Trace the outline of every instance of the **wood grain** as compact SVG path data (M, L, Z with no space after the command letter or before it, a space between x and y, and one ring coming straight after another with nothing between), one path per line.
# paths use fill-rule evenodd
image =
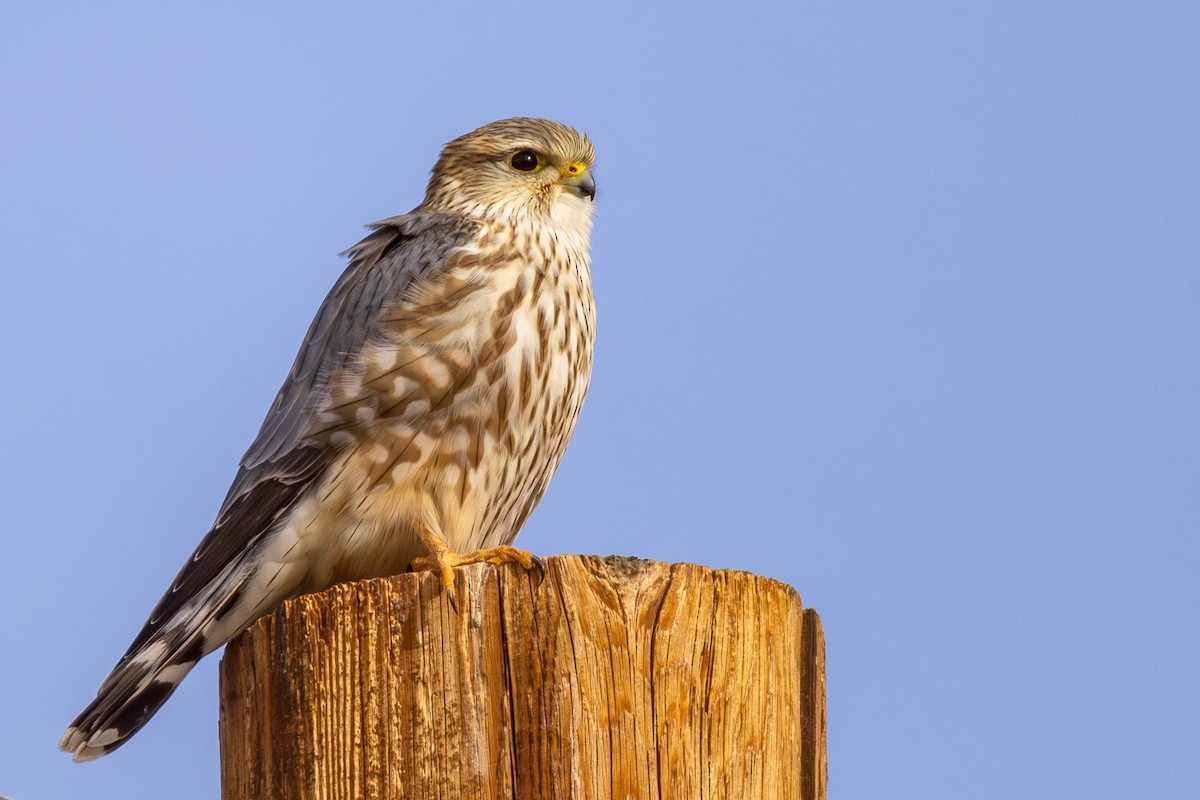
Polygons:
M728 798L822 798L826 797L824 655L820 620L789 586L745 573L624 558L564 556L549 558L544 582L512 565L477 565L457 570L460 613L455 614L431 575L407 575L343 585L290 601L229 644L221 665L221 745L224 800L315 798L345 800L453 798L521 800Z

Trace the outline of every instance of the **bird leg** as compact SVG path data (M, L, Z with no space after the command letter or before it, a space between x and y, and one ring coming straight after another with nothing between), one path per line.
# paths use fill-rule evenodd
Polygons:
M458 609L454 589L453 569L458 566L484 562L496 564L515 562L527 570L537 569L540 581L545 575L545 565L539 557L527 551L506 545L483 549L464 554L457 553L450 549L442 537L425 526L420 526L417 533L430 552L430 557L421 556L412 560L412 569L419 571L431 570L440 575L442 587L457 614Z

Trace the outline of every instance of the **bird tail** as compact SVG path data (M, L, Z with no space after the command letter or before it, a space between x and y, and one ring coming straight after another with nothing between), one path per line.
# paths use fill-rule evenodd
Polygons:
M141 728L168 699L203 654L203 637L179 628L163 631L141 647L125 655L100 687L95 698L67 729L59 744L61 750L72 753L74 762L92 761L116 749Z

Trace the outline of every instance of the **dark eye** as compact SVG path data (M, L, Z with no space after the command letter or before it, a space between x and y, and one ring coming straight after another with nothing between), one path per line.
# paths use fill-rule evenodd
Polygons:
M524 172L530 172L536 170L539 165L539 158L534 152L527 150L522 150L513 154L510 160L511 166L516 170Z

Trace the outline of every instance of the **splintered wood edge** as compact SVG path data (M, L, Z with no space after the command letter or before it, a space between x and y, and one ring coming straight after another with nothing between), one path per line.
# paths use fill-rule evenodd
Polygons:
M823 666L824 648L819 616L815 610L804 608L802 597L794 587L781 581L742 570L713 568L689 562L660 562L633 556L556 555L543 558L546 569L545 581L574 571L561 567L574 566L595 575L618 579L644 578L648 572L662 572L670 579L675 579L678 572L694 572L696 576L710 574L716 579L749 579L790 596L804 613L806 622L812 619L816 624L816 636ZM417 591L422 598L433 598L440 594L436 576L429 572L414 572L339 584L319 592L299 596L286 601L259 619L230 642L231 647L246 638L263 635L272 622L283 623L302 604L310 612L351 597L381 592L383 596L396 592ZM538 582L536 570L527 573L514 563L501 566L485 563L462 567L458 570L509 572L528 576L530 588L536 592ZM515 575L505 575L510 581ZM806 636L811 635L806 624Z

